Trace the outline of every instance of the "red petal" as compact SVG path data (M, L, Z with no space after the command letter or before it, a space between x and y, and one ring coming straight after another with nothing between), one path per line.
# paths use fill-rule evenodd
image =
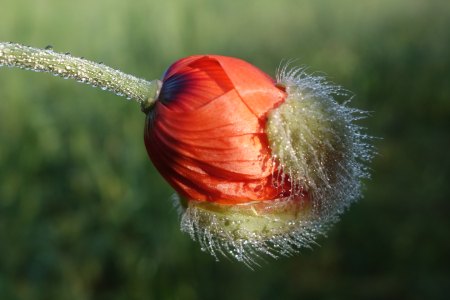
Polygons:
M191 63L205 56L206 55L197 55L188 57L179 60L174 63L167 69L163 75L161 80L164 81L164 80L169 78L173 75Z
M285 93L274 86L275 81L258 69L241 60L219 56L195 56L179 60L168 69L163 79L163 87L158 101L146 120L145 144L150 157L158 170L171 186L189 200L216 201L223 203L243 203L257 200L261 201L279 198L282 189L289 190L288 183L277 190L272 183L273 164L266 134L264 132L266 115L269 110L278 105L284 100Z
M238 93L249 108L258 118L262 119L266 117L268 111L280 105L284 100L286 96L285 92L275 86L276 81L256 67L244 61L239 59L221 56L212 55L208 57L217 59L230 79Z
M169 110L162 105L158 105L158 118L153 128L167 147L181 155L203 162L203 168L208 168L210 173L218 177L225 177L224 172L229 174L231 179L247 179L265 177L271 173L271 162L263 157L270 157L267 138L264 132L263 124L256 118L242 102L235 90L233 90L199 109L186 113L176 113ZM220 112L230 112L225 114Z
M188 112L173 112L160 103L156 103L157 118L151 123L151 117L147 118L151 129L147 127L146 144L149 154L156 167L173 188L179 192L189 200L193 199L205 201L218 201L222 203L242 203L250 201L273 199L281 192L272 186L272 162L266 136L263 132L263 124L249 110L242 102L236 92L233 90L228 93L206 105L194 111ZM217 113L225 111L233 113L225 114Z
M171 69L163 81L163 86L158 99L171 110L176 111L187 111L194 110L208 103L234 88L233 85L221 66L217 61L206 56L193 60L187 60L190 62L186 65L185 63L176 66L178 70L175 74Z

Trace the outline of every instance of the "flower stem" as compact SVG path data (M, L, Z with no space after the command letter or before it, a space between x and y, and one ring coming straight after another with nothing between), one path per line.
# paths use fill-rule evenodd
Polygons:
M98 86L105 90L113 91L116 95L125 96L129 99L134 99L145 108L151 106L157 98L162 85L161 81L155 80L150 82L119 71L107 66L102 63L94 63L83 58L71 57L70 53L55 53L50 45L43 49L4 42L0 42L0 66L16 67L37 72L52 73L65 79L75 79L79 82L83 83L90 84L94 87Z

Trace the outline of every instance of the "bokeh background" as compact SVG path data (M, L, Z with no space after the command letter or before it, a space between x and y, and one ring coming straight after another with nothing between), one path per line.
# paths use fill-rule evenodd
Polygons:
M41 47L51 44L57 52L70 52L150 80L159 77L169 65L180 58L195 54L218 54L244 59L273 76L282 59L298 58L297 63L311 66L310 71L325 71L337 82L357 95L350 105L372 112L371 117L361 122L368 134L384 138L373 140L380 154L372 161L373 175L366 183L365 196L341 217L341 221L311 249L303 249L293 258L268 259L254 270L224 258L217 262L187 235L180 232L178 217L170 199L173 192L155 170L146 154L143 142L144 116L136 103L73 81L16 69L0 68L0 299L328 299L446 299L450 292L450 158L450 2L423 0L308 1L290 0L167 0L161 1L85 0L71 1L49 0L2 0L0 14L0 40Z

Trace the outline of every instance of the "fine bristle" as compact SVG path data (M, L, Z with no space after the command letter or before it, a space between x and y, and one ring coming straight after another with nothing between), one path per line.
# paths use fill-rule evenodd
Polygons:
M324 235L330 225L338 220L327 217L314 219L310 217L310 207L304 211L296 209L288 211L293 214L279 213L261 215L255 211L262 211L260 206L264 206L270 210L278 210L285 211L286 206L293 200L285 198L273 201L267 201L245 207L220 205L212 209L208 208L210 205L195 201L189 201L189 205L181 214L181 230L189 234L192 239L200 243L202 251L208 251L219 261L218 253L226 257L231 257L251 267L265 259L260 255L267 255L274 258L281 256L290 256L298 252L298 248L311 247L319 235Z
M303 247L308 247L333 224L350 204L362 197L362 186L361 179L371 177L365 164L369 162L376 153L374 147L365 142L373 137L360 133L364 128L353 123L357 120L368 116L367 112L346 106L352 97L348 96L349 92L328 82L326 77L307 74L304 68L294 68L289 71L285 65L277 76L277 86L284 88L287 93L287 97L282 105L268 112L266 129L273 160L273 173L278 175L273 180L274 186L282 186L285 180L290 181L291 190L279 199L250 204L245 207L237 205L227 207L213 204L206 204L196 201L190 201L182 211L181 229L200 243L203 250L208 251L217 258L217 253L232 257L250 266L257 263L258 259L263 259L262 254L274 257L291 255ZM350 99L340 105L332 96L345 96ZM307 205L295 206L299 199L308 199Z
M373 158L375 151L372 145L365 142L370 136L360 133L363 128L353 122L367 116L367 112L346 106L352 97L340 105L332 96L348 96L349 92L336 85L330 84L325 76L317 76L305 73L305 68L294 68L288 71L286 65L277 75L278 85L285 87L288 96L283 104L269 113L266 131L268 135L274 160L278 163L275 167L279 172L282 179L289 178L292 186L291 195L295 195L305 190L312 195L313 203L312 213L318 216L331 216L340 214L353 202L362 197L361 190L362 186L361 179L370 177L368 169L363 163L368 162Z

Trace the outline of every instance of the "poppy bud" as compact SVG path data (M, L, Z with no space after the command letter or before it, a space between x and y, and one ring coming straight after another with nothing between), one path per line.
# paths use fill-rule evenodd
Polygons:
M302 69L295 68L290 71L282 69L276 81L257 68L239 59L213 55L188 57L175 62L162 77L162 87L156 102L150 107L144 109L146 116L144 139L149 156L159 172L177 192L182 212L181 228L201 243L203 249L208 250L214 255L218 252L235 256L238 260L251 263L256 252L262 252L273 256L295 252L296 247L307 246L332 223L336 221L339 214L360 196L360 178L369 176L358 160L370 161L373 151L371 146L361 141L360 127L351 123L365 113L340 104L333 99L332 94L340 94L341 88L326 83L325 77L307 75Z

